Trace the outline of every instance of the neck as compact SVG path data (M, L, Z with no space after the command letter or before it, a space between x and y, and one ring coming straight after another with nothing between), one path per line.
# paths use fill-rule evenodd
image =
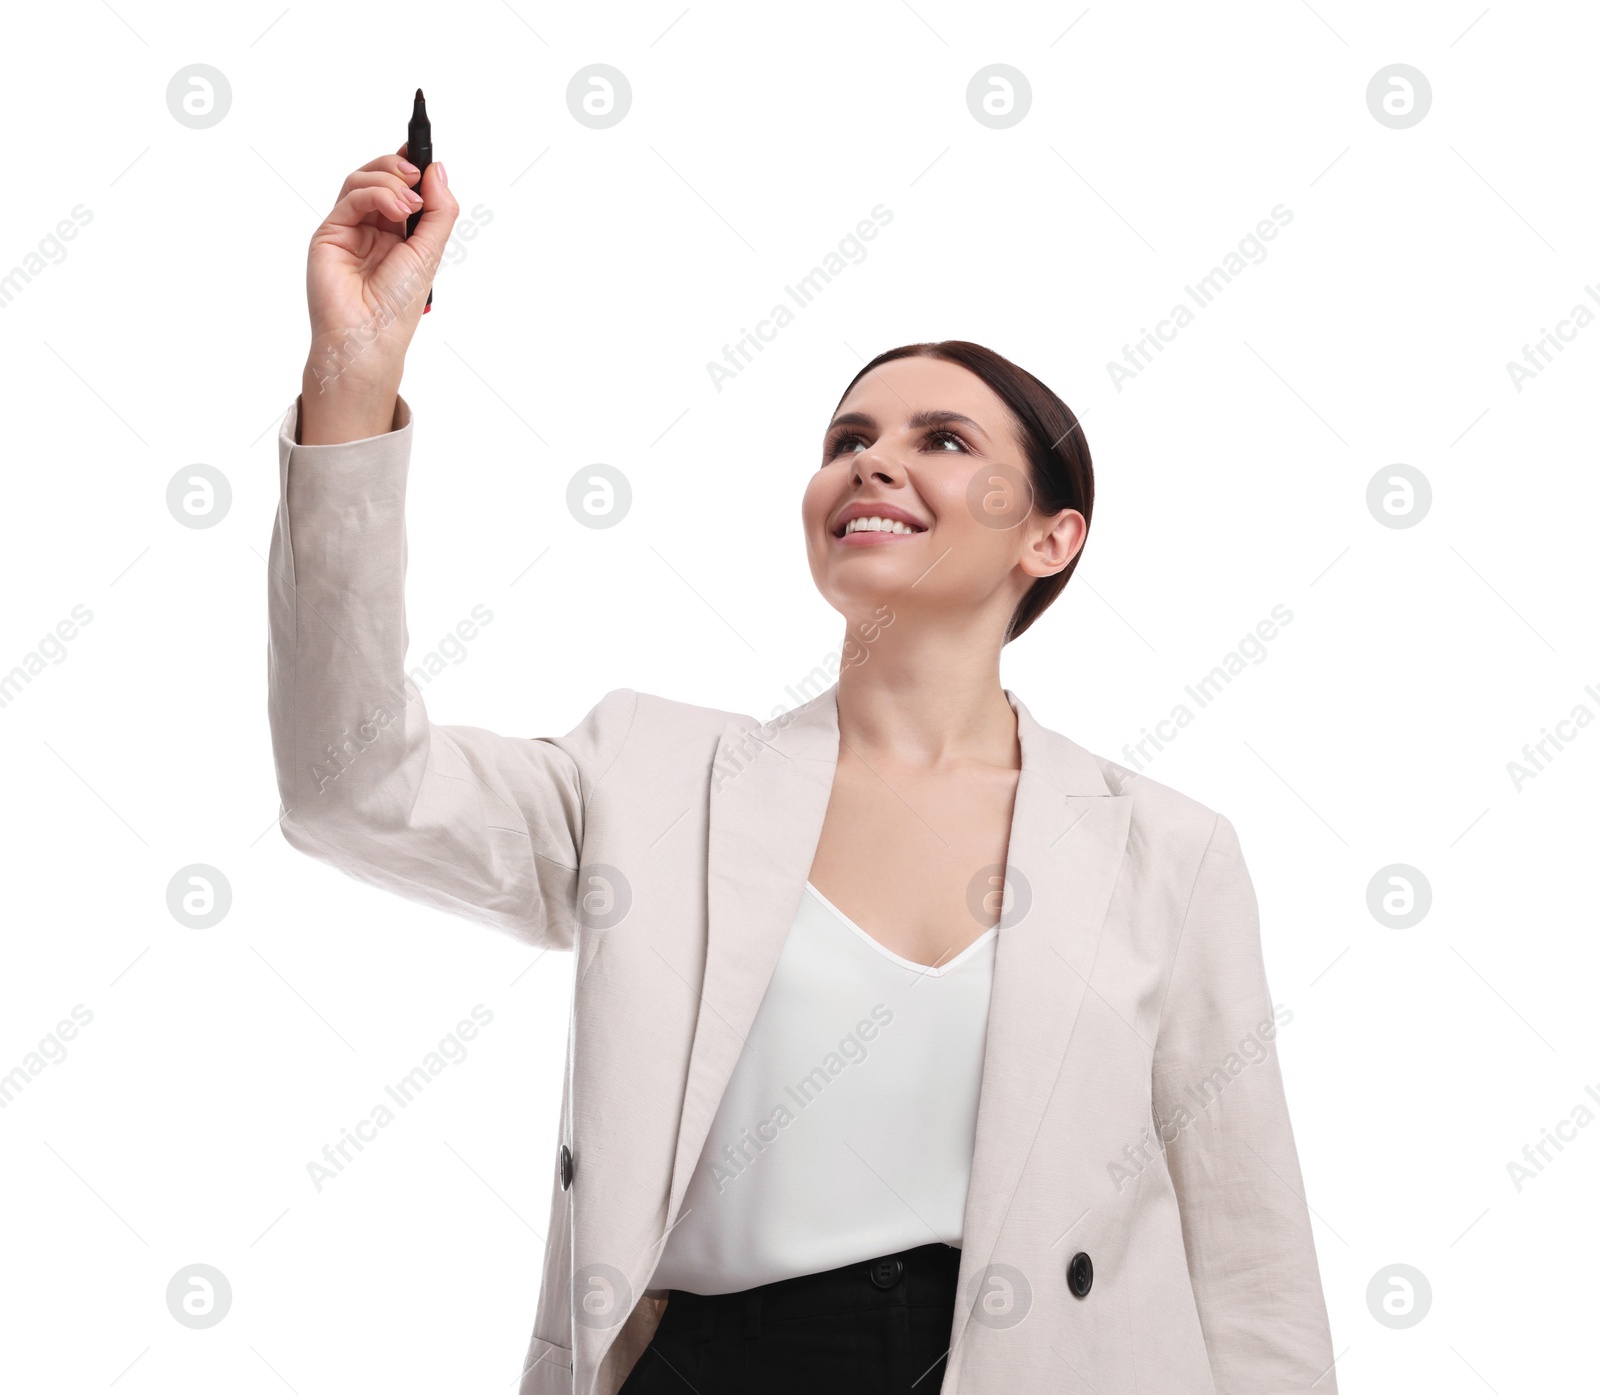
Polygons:
M838 709L841 743L869 763L930 769L970 761L1011 769L1021 768L1017 717L1006 698L999 677L999 644L992 638L964 635L945 626L915 626L902 622L863 632L859 626L848 629L838 687Z

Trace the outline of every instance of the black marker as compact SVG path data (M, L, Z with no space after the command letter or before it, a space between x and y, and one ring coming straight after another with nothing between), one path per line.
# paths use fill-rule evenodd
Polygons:
M420 193L422 175L432 161L431 126L426 110L423 90L419 87L416 92L413 111L408 128L407 160L419 170L417 184L412 187ZM407 216L405 232L408 239L414 232L422 215L422 209ZM423 313L431 309L432 291L431 285Z

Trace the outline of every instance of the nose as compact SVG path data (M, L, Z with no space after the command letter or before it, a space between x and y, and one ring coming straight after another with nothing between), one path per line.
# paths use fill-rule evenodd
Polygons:
M853 483L858 485L869 479L895 485L905 478L904 469L876 445L857 453L854 459L852 474Z

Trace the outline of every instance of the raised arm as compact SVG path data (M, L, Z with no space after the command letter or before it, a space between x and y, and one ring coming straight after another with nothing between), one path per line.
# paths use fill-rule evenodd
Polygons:
M1232 823L1218 814L1194 886L1162 1012L1153 1070L1153 1099L1180 1210L1193 1289L1218 1395L1337 1395L1330 1334L1305 1195L1276 1052L1276 1023L1264 971L1257 901Z
M457 209L435 164L422 181L427 207L414 238L403 240L405 174L398 156L385 156L349 177L336 208L313 238L307 279L314 339L300 397L285 417L279 436L279 502L269 554L269 713L285 837L295 848L388 891L491 925L538 947L572 947L586 806L630 731L637 695L627 688L610 692L564 738L511 738L473 727L434 725L405 669L405 488L413 432L409 406L398 395L402 364Z

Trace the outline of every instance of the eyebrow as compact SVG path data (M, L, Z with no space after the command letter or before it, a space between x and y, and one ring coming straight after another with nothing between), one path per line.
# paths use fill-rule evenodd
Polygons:
M970 428L986 440L990 440L988 433L975 421L964 414L947 410L926 410L913 413L906 421L912 429L959 424ZM840 426L857 426L875 430L878 424L872 415L857 411L844 413L834 419L829 425L828 432Z

